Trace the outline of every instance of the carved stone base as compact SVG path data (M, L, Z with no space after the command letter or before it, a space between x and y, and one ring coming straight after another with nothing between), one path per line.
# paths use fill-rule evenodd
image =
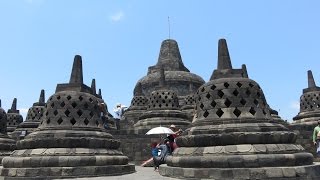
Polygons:
M128 164L126 165L116 165L96 166L92 166L70 167L47 167L25 168L4 168L0 169L1 176L6 176L5 179L38 179L71 178L90 177L103 176L107 176L120 175L127 174L135 172L135 166Z
M293 180L311 180L320 178L320 164L314 164L312 165L303 166L287 167L274 167L252 168L190 168L170 167L166 165L161 165L159 171L160 175L182 179L198 179L202 178L219 180L248 179L270 179Z

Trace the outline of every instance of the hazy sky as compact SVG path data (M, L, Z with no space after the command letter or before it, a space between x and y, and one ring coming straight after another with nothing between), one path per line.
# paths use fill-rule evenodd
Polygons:
M241 68L241 64L246 64L250 78L259 83L263 90L269 104L273 109L278 110L283 119L291 120L299 111L299 99L302 93L302 89L307 87L307 70L312 70L316 83L320 84L320 56L319 51L320 33L320 1L316 0L295 1L291 0L232 1L196 0L163 0L159 1L141 0L104 1L100 0L0 0L0 65L1 73L0 98L2 102L2 107L7 110L11 105L13 98L18 97L18 107L24 116L27 110L34 102L38 100L41 88L46 90L46 99L53 94L58 83L68 83L74 56L78 54L83 57L84 83L90 86L92 77L96 79L97 87L102 89L103 97L107 103L110 112L117 102L130 105L134 86L138 80L147 74L147 68L156 64L161 42L168 38L168 16L170 16L171 28L171 38L176 40L179 45L184 64L190 71L201 76L205 81L209 79L217 63L217 44L219 38L226 38L234 68Z

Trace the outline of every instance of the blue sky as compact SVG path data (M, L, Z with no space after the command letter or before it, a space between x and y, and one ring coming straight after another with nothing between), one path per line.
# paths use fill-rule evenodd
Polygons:
M104 98L108 105L110 112L117 102L129 105L132 97L133 89L137 81L146 74L148 66L156 64L161 42L168 38L168 16L170 16L171 28L171 38L177 40L185 66L192 72L199 75L207 82L216 66L217 62L217 43L219 38L226 38L234 68L240 68L242 64L246 64L250 78L259 83L263 90L269 104L273 109L278 110L283 119L291 120L299 111L299 99L302 93L302 89L307 87L307 70L312 70L316 83L320 84L320 62L319 45L320 39L319 10L320 2L316 0L298 1L288 0L248 1L178 0L174 1L170 0L155 1L145 0L109 1L95 0L0 0L0 62L1 72L0 99L2 99L2 107L7 110L10 106L14 97L18 97L18 108L25 115L27 109L39 98L40 90L46 89L46 99L53 94L57 83L68 83L74 55L79 54L83 57L84 80L85 84L90 85L92 77L96 79L97 87L102 89Z

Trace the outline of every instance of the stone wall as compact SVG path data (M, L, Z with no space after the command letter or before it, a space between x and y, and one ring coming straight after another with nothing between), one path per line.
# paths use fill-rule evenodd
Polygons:
M123 152L123 154L129 158L129 162L136 165L140 165L145 161L152 157L151 152L151 143L154 142L159 142L161 138L160 135L140 135L134 134L134 130L122 130L118 131L114 130L110 132L113 136L116 139L120 140L121 144L119 150ZM162 137L164 136L163 134Z
M299 144L303 146L307 152L312 153L314 156L314 161L320 162L320 158L317 158L316 151L316 146L314 146L312 139L312 137L314 126L306 125L299 125L293 126L291 125L289 126L290 130L291 130L298 134L296 144Z

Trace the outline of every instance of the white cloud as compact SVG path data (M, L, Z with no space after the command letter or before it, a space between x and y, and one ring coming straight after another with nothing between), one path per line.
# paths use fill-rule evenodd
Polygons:
M111 17L109 17L112 22L117 22L123 19L125 14L124 13L123 11L119 11L111 15L109 16Z
M294 101L296 102L291 102L290 107L292 109L299 111L300 109L300 102L298 101Z

